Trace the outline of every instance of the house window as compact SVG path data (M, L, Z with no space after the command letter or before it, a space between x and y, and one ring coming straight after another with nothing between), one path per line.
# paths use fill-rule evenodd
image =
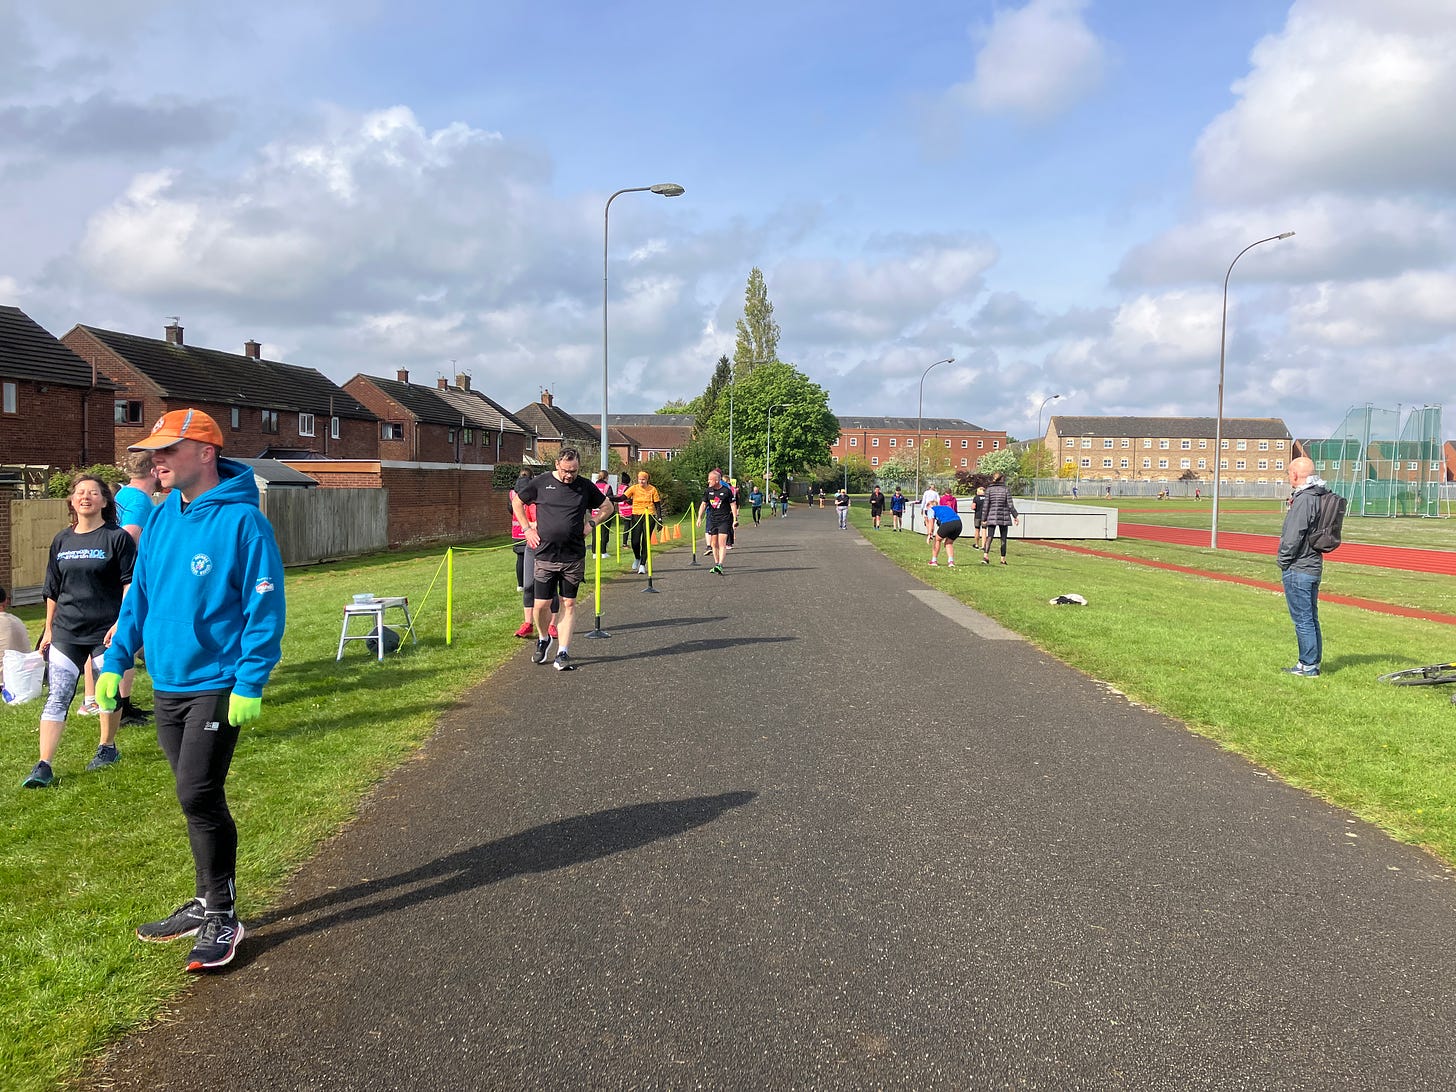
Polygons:
M1203 470L1207 470L1207 460L1204 458L1200 458L1198 461L1198 469Z
M1081 442L1081 447L1084 449L1090 449L1092 446L1092 442L1091 438L1083 438Z
M1160 439L1158 445L1160 450L1168 450L1170 447L1170 442L1166 439Z
M381 422L381 440L394 440L396 441L404 439L404 430L402 422Z
M960 461L960 465L963 467L968 467L968 459L963 457Z
M230 409L230 429L235 432L241 428L241 408L235 406Z
M1142 460L1142 469L1147 470L1151 468L1151 462L1150 458L1144 457Z
M1275 460L1273 469L1278 470L1284 470L1284 464L1283 460Z
M1120 447L1125 449L1130 447L1130 438L1122 438L1120 443Z
M1230 441L1224 438L1220 443L1221 450L1228 450Z
M315 414L300 412L298 416L298 429L300 437L312 437L315 433Z
M1236 450L1242 451L1247 449L1247 440L1238 440L1236 446Z
M849 437L848 447L857 447L857 437Z
M463 446L469 446L474 443L474 432L473 428L463 428L461 431L461 438Z
M1235 470L1246 470L1246 460L1242 459L1238 459L1235 463Z
M888 442L890 447L893 448L897 446L897 438L891 437Z
M984 449L984 440L977 439L977 449ZM1067 446L1072 446L1072 440L1067 440Z
M453 427L447 428L447 443L453 445L456 440L457 430Z
M1152 446L1152 440L1149 438L1143 438L1143 445L1144 449L1150 449Z
M969 440L965 439L961 439L961 448L966 450L969 446Z
M1000 450L1000 441L996 439L993 443L993 450Z
M1228 459L1220 459L1219 466L1220 469L1225 471L1228 470Z
M877 456L871 456L871 466L879 466L879 461Z
M1259 444L1258 450L1263 451L1268 451L1270 448L1269 441L1265 440L1266 441L1260 441Z
M1208 441L1205 439L1200 439L1198 445L1200 450L1206 450L1208 446Z
M18 384L13 381L3 381L3 412L7 414L16 414L18 410Z
M1283 450L1284 446L1284 442L1281 440L1275 442L1275 450Z
M1113 464L1113 460L1110 458L1103 458L1102 463L1103 468L1111 468Z
M1129 469L1129 459L1126 457L1122 457L1119 461L1119 467L1124 470Z
M950 449L952 446L952 441L948 439L944 441L946 449Z
M1257 470L1266 471L1269 469L1269 460L1265 459L1260 459L1257 463Z
M1080 461L1080 466L1085 469L1090 469L1091 465L1091 459L1087 457L1083 457Z
M1103 446L1106 450L1114 447L1114 440L1111 438L1105 438L1103 441Z
M1187 439L1180 440L1180 450L1191 450L1191 440Z
M341 438L341 421L339 417L335 416L330 418L330 438L336 440Z
M879 447L879 437L873 437L871 440L871 446L876 448Z
M1158 461L1158 468L1166 470L1169 466L1169 462L1167 458L1160 458Z
M279 423L278 412L275 410L260 410L261 427L261 431L266 434L278 434L279 430Z
M907 437L905 440L905 446L908 448L912 448L915 446L915 442L914 438ZM892 438L891 445L894 446L894 441Z
M1188 458L1180 458L1180 469L1191 469L1191 460Z
M1419 465L1417 461L1409 461L1408 464L1407 469L1411 471L1415 471L1419 469Z
M1074 447L1075 442L1073 438L1066 438L1064 442L1064 446L1068 448ZM978 440L978 447L981 446L981 442Z
M142 417L143 407L142 402L122 399L117 399L115 403L114 420L115 424L138 425L142 423Z

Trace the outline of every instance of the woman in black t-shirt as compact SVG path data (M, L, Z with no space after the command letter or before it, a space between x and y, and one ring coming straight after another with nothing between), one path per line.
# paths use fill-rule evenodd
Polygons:
M86 659L91 659L100 671L100 661L119 615L122 599L131 581L136 554L135 542L116 522L116 510L109 486L97 476L83 475L77 478L68 499L72 525L55 536L49 552L44 588L46 619L39 649L49 657L49 693L40 719L40 760L22 786L41 789L55 783L51 765ZM120 712L101 713L101 742L87 770L94 770L115 763L120 756L114 743Z

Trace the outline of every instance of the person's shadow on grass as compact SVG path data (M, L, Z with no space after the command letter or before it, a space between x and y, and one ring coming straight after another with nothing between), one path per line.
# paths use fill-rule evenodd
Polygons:
M551 822L448 855L403 873L364 881L261 916L253 922L258 931L240 951L247 963L285 941L342 924L406 910L436 899L524 874L549 871L608 856L680 834L713 821L731 809L750 803L758 793L741 790L709 796L629 805Z

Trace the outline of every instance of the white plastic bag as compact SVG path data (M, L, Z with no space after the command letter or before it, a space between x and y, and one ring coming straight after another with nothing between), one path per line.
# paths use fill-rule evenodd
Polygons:
M24 652L7 649L3 661L3 685L0 689L0 694L6 704L21 704L39 696L46 665L45 658L40 651Z

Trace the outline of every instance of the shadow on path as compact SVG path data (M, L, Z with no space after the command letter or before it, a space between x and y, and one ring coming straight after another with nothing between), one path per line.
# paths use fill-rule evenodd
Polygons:
M545 872L609 856L680 834L713 821L732 808L750 803L758 793L742 790L710 796L629 805L551 822L440 858L401 874L363 881L256 918L257 934L249 933L249 944L239 948L247 963L288 940L339 925L403 911L433 900L529 873Z
M779 643L799 640L793 636L770 636L766 637L742 637L710 638L688 641L653 649L616 656L591 656L591 663L605 663L617 661L634 661L665 656L680 655L767 643Z

